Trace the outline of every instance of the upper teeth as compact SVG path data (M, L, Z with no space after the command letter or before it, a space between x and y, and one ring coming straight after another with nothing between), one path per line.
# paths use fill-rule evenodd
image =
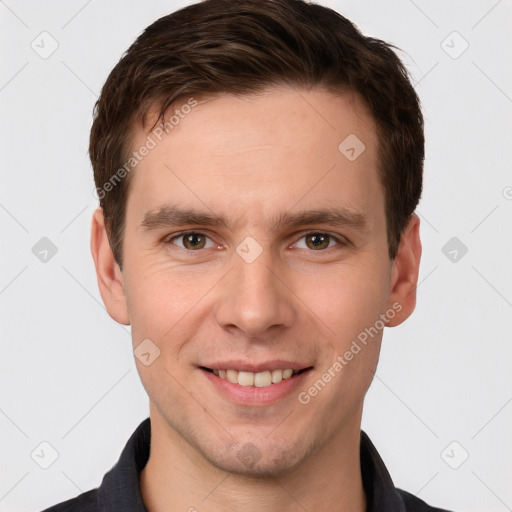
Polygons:
M279 383L284 379L290 378L294 373L294 369L278 369L271 371L265 371L256 373L244 371L239 371L232 369L226 370L213 370L213 373L221 378L230 382L244 386L264 387Z

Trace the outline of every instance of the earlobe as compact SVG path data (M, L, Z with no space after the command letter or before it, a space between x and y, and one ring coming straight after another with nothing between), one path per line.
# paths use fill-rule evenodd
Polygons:
M416 301L416 292L422 248L419 232L420 218L414 213L410 219L402 235L397 254L392 264L392 273L390 287L390 294L387 307L395 309L397 312L393 319L389 320L386 325L390 327L397 326L407 319L415 309Z
M99 290L106 308L110 316L116 321L122 324L126 325L130 324L124 286L123 276L118 264L115 259L108 240L102 208L98 208L93 214L91 230L91 251L95 265Z

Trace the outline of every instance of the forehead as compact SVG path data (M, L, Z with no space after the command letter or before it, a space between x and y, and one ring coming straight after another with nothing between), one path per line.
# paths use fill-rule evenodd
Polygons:
M158 208L168 202L178 202L187 207L200 207L228 215L248 216L252 211L270 218L297 205L302 209L323 204L327 206L341 205L356 210L383 207L383 194L378 177L377 138L375 124L365 103L355 93L347 92L335 95L322 89L310 90L286 88L271 88L260 93L242 96L224 95L187 98L176 104L166 113L163 120L168 130L167 134L158 126L152 131L138 126L134 132L132 145L136 150L146 145L152 147L139 162L133 174L128 202L143 216L143 210ZM149 127L156 122L156 108L148 116Z

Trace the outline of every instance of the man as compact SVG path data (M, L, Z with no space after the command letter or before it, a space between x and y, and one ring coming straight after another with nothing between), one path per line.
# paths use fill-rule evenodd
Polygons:
M150 417L133 434L115 467L105 477L100 487L56 506L50 511L289 511L440 511L394 486L384 464L366 435L360 431L363 402L377 365L383 329L401 324L413 312L421 251L418 216L413 214L421 193L424 151L423 124L418 99L398 58L385 42L365 37L346 19L327 8L297 0L208 0L168 15L147 28L109 75L97 105L90 140L90 153L100 205L93 218L91 244L101 296L113 320L131 326L136 365L150 400Z

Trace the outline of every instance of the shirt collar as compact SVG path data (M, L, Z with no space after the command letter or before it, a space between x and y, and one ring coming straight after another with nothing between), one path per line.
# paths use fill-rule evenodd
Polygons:
M150 418L148 418L139 425L130 438L122 452L118 462L104 477L99 490L99 504L101 512L148 512L142 499L139 481L140 474L149 459L150 449Z
M361 431L360 456L363 485L367 499L367 512L383 512L391 510L395 512L406 512L405 505L401 496L396 489L384 463L373 444L365 432Z
M99 489L98 498L101 512L147 512L142 499L139 481L140 474L149 459L150 449L150 419L146 418L138 427L127 442L118 462L105 476ZM367 500L367 512L385 512L391 510L395 512L405 512L405 506L401 497L397 491L385 466L376 449L366 434L361 431L360 455L363 484Z

